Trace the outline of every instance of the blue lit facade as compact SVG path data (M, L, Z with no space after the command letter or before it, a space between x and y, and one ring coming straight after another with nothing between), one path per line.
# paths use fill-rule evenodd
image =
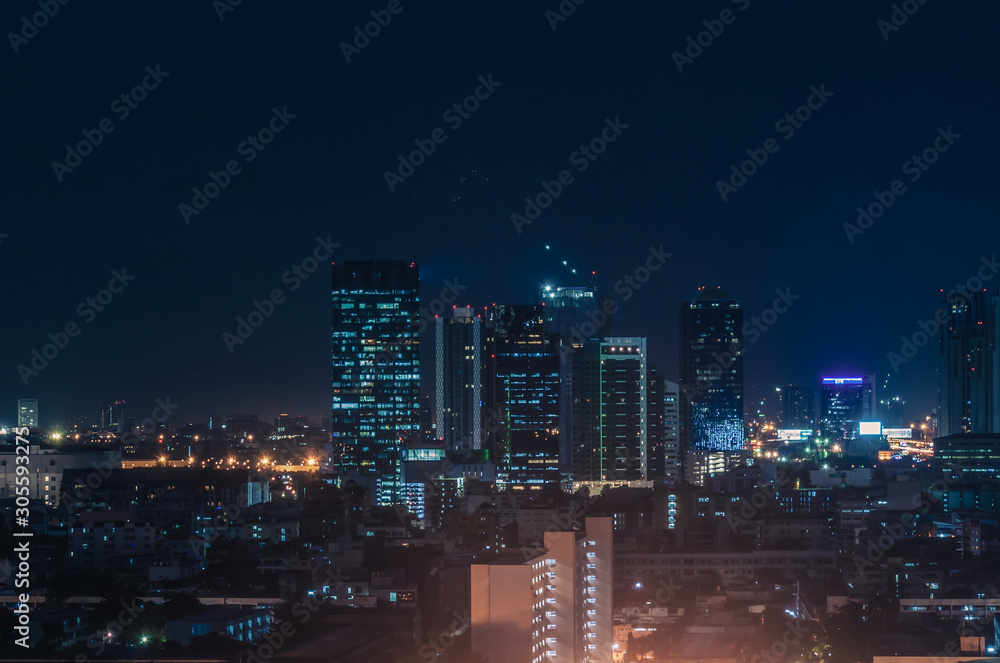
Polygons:
M864 376L854 377L823 377L821 387L821 422L823 434L839 440L855 439L858 435L860 421L864 420L863 404L866 380Z
M400 261L348 262L334 265L332 291L332 432L336 466L342 476L374 476L376 488L373 498L376 504L387 505L403 502L403 444L420 431L419 375L418 266Z
M744 436L742 308L738 301L719 288L702 290L690 301L683 304L680 315L681 427L683 446L686 451L743 451Z

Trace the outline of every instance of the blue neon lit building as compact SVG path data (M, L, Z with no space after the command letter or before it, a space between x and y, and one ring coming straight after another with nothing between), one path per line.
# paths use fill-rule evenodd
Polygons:
M744 447L743 356L742 309L740 303L720 288L710 289L700 289L694 298L682 305L680 317L681 419L682 444L685 451L742 451Z

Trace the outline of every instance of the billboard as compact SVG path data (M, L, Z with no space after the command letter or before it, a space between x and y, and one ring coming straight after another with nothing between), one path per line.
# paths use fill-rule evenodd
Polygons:
M778 441L793 442L802 441L808 439L814 432L810 429L777 429Z
M821 379L823 385L861 385L864 381L864 377L833 377L829 378L825 377Z
M882 428L882 434L888 438L903 439L912 439L912 428Z
M860 422L859 434L863 436L868 435L882 435L881 422Z

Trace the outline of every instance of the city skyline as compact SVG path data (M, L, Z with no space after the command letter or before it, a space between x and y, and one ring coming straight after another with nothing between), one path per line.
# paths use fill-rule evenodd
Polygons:
M104 9L60 14L11 56L10 89L34 90L17 114L23 130L11 136L4 189L11 203L0 247L0 275L13 284L42 254L49 267L12 292L11 306L27 312L8 333L9 364L0 377L0 404L38 397L48 414L73 414L115 399L142 405L170 395L191 420L235 410L325 412L325 272L308 272L318 235L334 245L330 259L404 259L424 265L422 300L431 303L449 283L461 285L458 304L527 303L540 284L583 285L591 275L600 291L616 298L621 331L650 339L650 360L668 375L676 373L674 307L698 287L724 287L740 300L749 320L768 311L779 288L799 297L747 354L747 401L771 398L775 385L812 384L815 374L892 374L916 413L936 406L933 348L893 365L889 357L938 309L940 292L968 282L994 253L969 248L966 234L941 231L943 218L971 224L996 215L989 172L998 141L988 109L978 101L978 64L993 61L997 46L983 31L1000 9L991 5L926 8L896 32L877 27L890 9L868 4L818 9L750 3L711 45L678 72L677 57L711 14L697 4L649 7L646 16L584 7L554 26L533 8L410 7L349 62L338 46L373 8L364 6L312 7L310 18L244 5L222 16L206 7ZM17 369L71 322L81 330L26 386ZM52 167L106 116L116 127L69 173L56 177ZM225 339L277 288L286 296L259 328L230 351ZM431 155L391 191L384 178L425 141L437 127L446 133ZM730 182L771 135L780 149L723 200L717 182ZM195 217L178 212L210 184L221 170L231 180ZM543 182L560 194L527 225L511 223L546 194ZM635 278L653 248L671 255L645 284ZM272 123L282 130L260 151L246 139ZM137 86L143 100L122 120L120 97ZM603 134L614 139L594 160L578 155ZM470 95L477 109L451 122L453 106ZM129 34L126 50L89 47ZM801 107L812 116L797 128L784 117ZM567 52L585 77L561 76ZM2 18L17 27L26 10L12 5ZM786 353L807 337L817 354ZM590 34L617 35L595 52ZM100 293L125 268L112 299ZM921 92L928 74L936 83L931 99ZM252 47L267 33L273 53ZM424 38L436 33L448 38L429 49ZM523 54L510 53L513 38L526 41ZM922 154L946 146L931 166ZM826 27L808 34L799 28L817 21ZM919 261L920 269L903 268L907 255ZM61 224L52 235L38 218ZM230 159L241 169L235 176L224 171ZM907 189L892 194L894 177ZM87 394L70 388L86 380Z

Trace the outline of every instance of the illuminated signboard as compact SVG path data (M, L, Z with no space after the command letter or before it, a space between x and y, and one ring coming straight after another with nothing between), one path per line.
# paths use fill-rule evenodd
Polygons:
M437 461L443 459L445 454L444 449L434 448L421 448L417 449L408 449L405 453L405 461L416 462Z
M779 440L788 442L793 441L801 441L810 437L814 432L810 429L777 429L777 435Z
M831 384L835 385L840 384L863 384L864 378L862 377L847 377L825 378L822 378L822 384L826 385Z
M882 434L880 422L860 422L860 426L859 435L880 435Z
M883 428L881 434L889 438L904 439L912 439L912 428Z

